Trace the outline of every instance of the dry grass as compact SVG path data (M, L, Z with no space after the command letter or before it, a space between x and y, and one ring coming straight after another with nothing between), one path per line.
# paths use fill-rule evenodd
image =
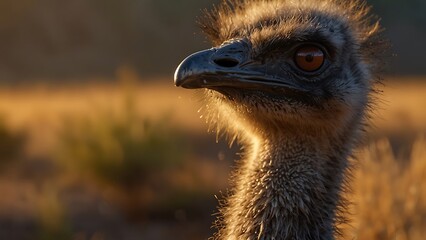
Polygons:
M400 79L387 83L372 122L369 144L359 150L359 163L354 173L353 187L354 193L348 197L355 203L351 215L351 227L347 232L348 239L381 239L417 240L424 239L426 232L426 143L424 136L426 129L426 81L419 79ZM4 88L0 90L0 111L12 132L27 133L29 140L24 156L27 163L40 158L50 162L57 162L56 154L61 130L68 127L69 120L90 119L96 122L106 112L115 118L124 115L123 102L131 91L136 103L135 111L151 121L165 118L166 123L190 135L204 136L214 138L214 136L206 136L205 124L196 111L200 106L192 92L176 88L170 82L160 80L137 84L138 77L129 70L123 69L118 74L119 84L105 84L89 83L83 86L79 85L58 86L40 85ZM41 226L46 228L42 235L47 237L52 232L83 239L87 236L104 236L103 231L109 230L99 227L92 235L79 228L73 229L75 223L66 216L76 210L66 209L70 206L63 202L63 188L75 188L75 183L62 173L42 177L48 181L53 181L53 193L46 190L45 184L36 181L29 175L25 181L13 174L5 175L0 178L0 188L7 192L0 202L0 215L7 218L14 214L24 216L32 216L40 221ZM209 160L197 161L201 157L193 153L183 167L168 173L171 191L177 192L183 189L185 193L169 195L159 186L153 186L147 196L155 200L157 196L179 196L161 204L170 204L170 208L174 209L173 201L189 201L202 206L203 201L192 195L183 195L201 188L208 197L218 193L214 189L223 188L223 184L226 180L226 161L213 161L218 157L213 153ZM177 229L164 224L158 229L140 233L139 238L158 239L172 236L176 239L189 239L204 238L208 236L209 216L213 210L209 208L202 219L195 219L192 228L205 228L207 232L186 233L192 235L176 234ZM176 209L176 225L189 220L184 210ZM97 190L87 194L86 198L98 199ZM14 171L19 173L24 165L18 165ZM54 224L56 220L65 222L63 226ZM172 229L170 235L164 235L168 228ZM402 146L411 149L401 153ZM142 229L151 229L146 223ZM101 198L109 195L101 192ZM215 187L220 181L222 186ZM110 239L105 236L98 239ZM214 200L210 203L215 206Z
M377 108L372 120L375 127L376 127L376 131L384 131L414 129L417 131L426 131L426 78L417 78L399 78L401 79L390 78L385 81L385 86L380 87L383 92L379 97Z
M418 240L423 239L426 234L426 195L424 191L426 188L426 143L425 138L420 135L413 145L411 153L408 159L396 157L390 143L387 139L381 139L374 142L360 150L358 158L358 165L354 173L354 178L352 184L353 193L347 196L353 203L350 217L352 226L348 228L346 239L379 239Z

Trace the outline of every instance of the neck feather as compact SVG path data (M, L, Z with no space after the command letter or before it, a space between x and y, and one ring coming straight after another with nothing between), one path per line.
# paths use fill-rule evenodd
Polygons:
M313 239L334 239L336 219L339 214L336 209L341 201L339 194L342 188L343 177L348 165L347 158L351 147L341 148L346 144L338 139L333 139L326 142L315 139L302 139L295 136L287 135L286 137L260 138L253 140L246 148L246 158L240 159L240 165L234 175L234 189L221 211L223 228L218 232L218 238L223 239Z

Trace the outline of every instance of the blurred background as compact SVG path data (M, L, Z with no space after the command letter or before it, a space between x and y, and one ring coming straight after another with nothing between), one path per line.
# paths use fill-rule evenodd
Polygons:
M0 239L80 240L153 239L206 239L214 232L210 227L216 211L217 200L228 187L228 175L239 148L237 144L229 148L225 140L216 141L216 134L208 134L206 124L196 111L202 106L196 93L173 87L173 72L180 61L190 53L210 46L195 24L202 10L219 1L208 0L72 0L0 0ZM386 36L392 41L392 55L379 99L363 146L357 151L358 161L351 184L354 191L347 196L355 203L350 209L351 226L346 228L347 239L423 239L426 234L426 65L426 0L370 0L374 12L381 17Z

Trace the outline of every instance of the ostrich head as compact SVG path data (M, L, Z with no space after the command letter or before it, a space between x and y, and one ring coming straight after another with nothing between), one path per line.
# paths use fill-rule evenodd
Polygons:
M175 73L175 85L187 88L207 88L206 96L210 103L207 108L209 118L225 129L232 129L243 127L246 131L263 135L269 135L283 129L303 130L309 133L325 132L329 134L341 129L340 134L344 132L344 125L348 125L362 117L371 92L372 80L377 68L375 57L380 55L381 47L378 23L368 15L369 9L363 2L330 0L316 1L275 1L253 0L244 2L236 0L229 3L223 3L200 20L201 27L216 47L193 54L182 62Z

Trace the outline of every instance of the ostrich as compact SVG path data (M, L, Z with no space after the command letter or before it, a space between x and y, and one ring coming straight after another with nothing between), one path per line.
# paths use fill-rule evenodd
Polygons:
M370 14L370 9L363 0L229 0L223 2L200 19L200 27L216 47L192 54L183 61L176 70L174 80L176 86L191 89L202 89L207 120L219 131L226 134L231 140L236 139L242 144L244 153L232 176L233 185L228 195L220 204L219 217L215 224L218 230L213 239L292 239L296 240L315 239L335 239L339 234L338 224L346 219L341 216L347 204L342 194L350 167L349 158L363 131L380 67L380 58L385 41L381 37L378 20Z

